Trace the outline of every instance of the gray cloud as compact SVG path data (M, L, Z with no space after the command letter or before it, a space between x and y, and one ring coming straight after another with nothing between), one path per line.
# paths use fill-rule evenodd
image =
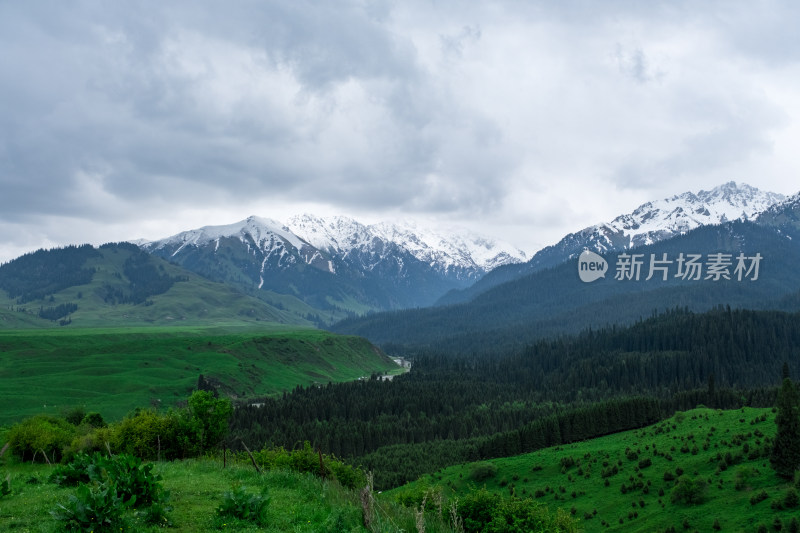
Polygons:
M800 166L788 148L800 111L796 81L785 73L797 65L796 7L780 2L751 3L635 2L505 2L498 4L360 1L338 2L127 2L120 4L88 1L0 3L0 225L26 228L24 241L36 245L107 239L110 219L119 238L133 237L143 218L179 228L181 215L204 210L230 213L230 221L249 215L243 208L284 209L296 204L313 204L351 214L405 213L501 228L537 243L634 208L629 203L734 179L789 193L796 187L787 177ZM782 167L785 174L759 175L760 183L746 173ZM597 201L584 206L583 194ZM530 215L539 206L543 216Z

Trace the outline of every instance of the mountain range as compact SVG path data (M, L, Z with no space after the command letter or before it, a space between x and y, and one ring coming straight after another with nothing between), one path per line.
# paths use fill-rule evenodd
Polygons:
M539 250L527 262L500 266L466 289L452 291L441 298L436 304L443 305L465 302L494 286L543 269L553 267L576 257L584 250L591 250L601 254L625 250L666 240L703 226L720 224L736 220L754 220L763 213L787 200L783 194L762 191L749 185L728 182L709 191L687 192L667 198L642 204L630 213L618 216L609 222L596 224L565 236L558 242Z
M730 181L709 191L689 192L645 204L606 223L597 224L571 234L527 259L525 253L506 243L462 230L445 228L427 229L412 222L365 224L346 217L295 216L285 223L253 216L236 223L188 230L164 239L93 248L89 245L31 253L0 266L0 301L9 309L22 305L29 311L64 322L93 308L92 321L102 321L103 306L113 307L105 316L138 316L144 324L173 316L202 319L225 316L225 309L218 307L213 311L196 300L233 302L236 319L258 319L328 327L344 319L338 330L358 332L378 341L424 343L440 333L430 329L431 324L454 324L448 335L467 327L473 336L490 327L497 329L536 322L539 331L578 328L603 320L629 320L640 315L644 306L688 302L702 307L726 301L739 305L767 305L767 301L791 302L796 278L789 271L800 228L800 194L789 198ZM773 269L769 283L760 283L757 290L737 288L732 296L720 293L719 285L658 303L654 289L683 295L688 288L668 283L622 287L601 279L590 293L581 283L573 287L577 257L584 249L605 255L613 267L622 252L634 250L650 253L677 253L677 245L708 252L712 250L755 253L760 246L772 254L764 263ZM601 309L605 298L628 298L636 292L637 302L610 306L624 311L610 313ZM452 322L450 315L474 315L475 322ZM185 304L192 285L202 286L191 305ZM2 318L7 323L19 323L20 314ZM387 320L397 322L376 329L370 326ZM531 301L519 302L519 295L528 295ZM69 311L77 306L83 310L75 315ZM393 331L404 323L404 334ZM570 320L577 313L587 319ZM92 297L75 302L81 294Z
M795 310L800 308L800 278L796 275L800 260L800 198L799 194L732 221L702 225L642 246L631 248L629 235L624 243L615 245L606 240L592 240L599 232L577 233L588 241L605 247L585 246L601 253L607 265L606 275L589 284L580 280L578 251L564 245L560 259L546 266L536 263L537 255L526 264L516 266L515 276L475 292L464 302L421 309L386 313L343 321L334 327L335 331L359 334L396 349L454 351L502 351L548 336L576 332L584 329L631 322L674 307L702 311L721 305L746 308ZM690 256L698 257L702 271L698 278L681 276L684 263ZM748 272L758 256L759 276L741 279L737 274L739 254ZM635 253L642 265L639 277L627 277L620 265L630 265ZM724 276L714 276L714 262L723 264ZM654 263L668 272L656 271L653 277L648 267ZM715 195L729 203L734 195ZM565 239L559 244L570 243L572 239Z
M319 323L327 323L350 314L361 314L369 311L428 306L449 290L466 287L495 267L526 260L525 254L511 245L462 230L446 232L428 230L410 223L365 225L346 217L321 217L304 215L294 217L286 224L254 216L230 225L205 227L187 231L153 242L137 242L142 249L210 279L231 284L243 291L272 303L275 293L293 297L321 311L313 319Z

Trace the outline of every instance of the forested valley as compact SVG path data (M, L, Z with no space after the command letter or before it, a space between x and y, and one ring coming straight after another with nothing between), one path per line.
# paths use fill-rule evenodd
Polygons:
M390 488L447 465L486 458L506 456L648 425L674 412L702 405L721 408L774 405L782 372L798 375L800 360L796 348L800 339L800 314L771 311L746 311L720 307L702 314L676 309L629 326L586 331L580 335L539 341L511 354L494 355L417 352L412 372L386 382L373 375L369 380L296 389L276 399L266 398L236 408L231 421L231 447L243 443L292 447L307 440L323 452L338 455L374 471L376 488Z

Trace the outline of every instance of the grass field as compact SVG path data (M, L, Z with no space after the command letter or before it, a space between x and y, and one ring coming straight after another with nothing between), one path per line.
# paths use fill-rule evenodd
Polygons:
M351 380L374 373L398 371L397 365L362 338L336 335L317 329L265 324L257 329L230 326L204 327L172 327L81 329L62 328L43 330L0 330L0 426L39 413L58 414L66 408L83 406L88 411L98 411L108 420L118 419L136 407L168 407L186 398L196 386L200 373L217 385L222 392L237 398L271 395L303 385Z
M311 475L288 471L269 471L258 475L251 466L229 464L224 470L220 460L186 460L156 464L155 471L163 477L162 486L170 492L170 504L174 510L168 513L172 526L167 529L146 525L133 509L125 514L126 527L122 530L140 532L171 531L177 533L194 533L204 531L317 532L365 532L358 493L342 488L338 483L322 480ZM59 530L57 523L50 513L58 503L65 503L75 488L61 488L46 481L52 469L48 465L14 464L4 466L0 461L0 473L10 476L12 494L0 497L0 531L13 531L21 533L51 533ZM264 489L270 500L266 514L266 525L262 528L249 521L217 518L215 511L222 501L224 493L237 485L244 487L250 492L258 494ZM375 508L377 512L375 519L382 532L416 531L414 512L387 501L377 501ZM425 519L428 533L449 532L451 528L431 514Z
M774 475L767 457L757 454L764 449L764 440L775 435L774 413L769 409L744 408L732 411L697 408L650 427L513 457L451 467L426 476L415 483L387 492L395 497L432 487L441 487L446 497L455 498L476 487L485 486L490 491L522 497L532 497L552 508L565 508L582 520L582 526L587 533L604 531L635 532L665 531L672 526L677 531L717 531L743 532L755 532L761 524L773 532L778 518L784 531L789 531L792 517L800 519L800 507L776 509L773 502L782 502L793 486ZM708 483L702 503L672 502L671 495L682 474L694 480L701 478Z

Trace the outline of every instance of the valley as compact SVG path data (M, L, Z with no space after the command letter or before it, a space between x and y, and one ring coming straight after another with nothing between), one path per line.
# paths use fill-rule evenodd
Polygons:
M800 372L800 225L800 201L729 182L714 189L644 204L634 212L572 234L529 258L502 243L464 234L448 235L409 224L362 224L344 217L296 216L285 225L259 216L225 226L208 226L152 242L78 245L31 252L0 266L0 444L13 441L0 464L16 488L0 499L0 524L23 528L35 520L20 501L42 510L44 498L67 498L68 493L22 486L25 476L44 476L41 466L27 464L37 447L65 463L85 452L137 453L171 477L200 476L233 453L239 469L258 456L269 474L235 473L225 480L241 479L276 494L273 521L298 530L323 531L334 520L358 531L368 521L364 497L388 512L384 526L366 525L367 530L468 531L512 531L496 524L524 520L561 531L747 531L792 526L794 478L779 475L773 465L780 426L787 417L800 427L800 397L791 387ZM760 271L738 279L729 263L726 276L622 276L618 268L631 254L646 258L759 256ZM306 526L285 514L299 511L282 498L279 478L286 469L302 469L335 496L320 515L309 511ZM194 523L186 506L199 497L178 480L174 521L220 528L209 509L198 509L203 521ZM606 276L588 281L579 278L578 252L589 249L608 265ZM216 442L205 442L213 406L226 406ZM342 487L319 465L328 456L351 486ZM676 494L688 486L703 488L697 500ZM161 463L162 441L175 463ZM264 527L239 522L243 530L271 530ZM225 487L211 481L215 498ZM373 495L358 493L368 481Z

